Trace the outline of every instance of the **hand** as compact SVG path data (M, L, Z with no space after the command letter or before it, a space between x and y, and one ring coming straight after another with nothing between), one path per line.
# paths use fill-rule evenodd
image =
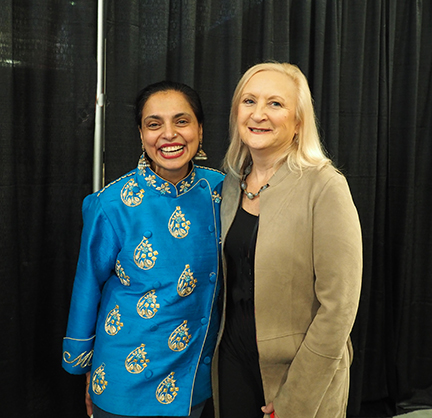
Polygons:
M87 372L86 375L86 382L85 395L85 399L86 411L88 416L91 417L93 413L93 410L92 401L89 394L90 376L90 372Z
M273 413L274 413L274 418L279 418L275 411L274 412L273 402L270 402L269 404L261 408L264 413L270 415Z

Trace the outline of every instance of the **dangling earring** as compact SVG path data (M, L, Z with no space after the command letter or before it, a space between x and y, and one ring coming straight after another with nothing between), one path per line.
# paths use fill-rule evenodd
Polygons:
M138 165L138 169L139 171L143 171L147 168L150 167L150 164L147 158L146 153L144 148L143 147L143 152L139 159Z
M194 158L196 160L203 160L203 161L208 159L208 158L206 154L202 148L202 138L199 143L199 148Z

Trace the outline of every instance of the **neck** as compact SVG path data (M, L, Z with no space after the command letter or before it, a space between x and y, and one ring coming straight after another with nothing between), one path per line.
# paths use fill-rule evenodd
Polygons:
M162 169L155 165L152 161L151 167L154 172L159 176L165 180L175 185L185 178L190 172L191 168L189 163L179 169L175 170L170 170Z
M276 168L274 162L267 159L255 158L253 156L252 160L253 164L252 165L250 175L247 177L251 178L250 180L257 184L261 184L262 185L267 183L269 179L273 176L276 171Z

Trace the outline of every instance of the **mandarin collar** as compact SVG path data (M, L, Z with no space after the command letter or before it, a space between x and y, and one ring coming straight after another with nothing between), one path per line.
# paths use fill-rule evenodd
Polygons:
M156 174L149 166L143 169L137 168L137 179L139 184L151 189L155 192L165 196L177 197L188 192L197 180L195 166L191 160L192 167L187 176L176 184L174 184Z

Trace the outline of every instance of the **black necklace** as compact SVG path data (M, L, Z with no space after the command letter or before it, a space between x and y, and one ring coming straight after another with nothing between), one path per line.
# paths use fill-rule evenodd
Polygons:
M248 192L247 189L247 184L246 179L249 174L250 174L252 167L252 160L251 162L245 169L243 177L241 183L241 188L244 192L248 199L252 200L258 196L259 196L262 191L269 187L268 183L262 186L257 193Z

